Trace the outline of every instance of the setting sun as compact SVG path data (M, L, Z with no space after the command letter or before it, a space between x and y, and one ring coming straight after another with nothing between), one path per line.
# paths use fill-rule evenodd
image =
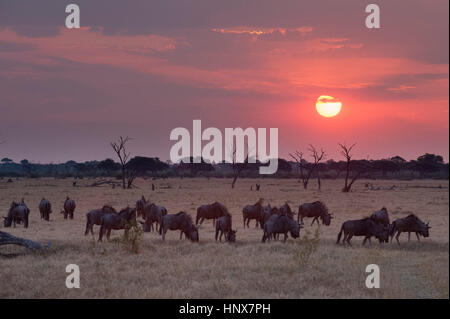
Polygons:
M316 109L319 114L325 117L332 117L336 116L340 112L342 105L342 104L338 99L331 96L321 95L317 100L316 105Z

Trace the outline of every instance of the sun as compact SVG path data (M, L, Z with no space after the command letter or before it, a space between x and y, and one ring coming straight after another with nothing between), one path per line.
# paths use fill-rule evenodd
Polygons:
M325 95L321 95L317 100L316 105L316 109L319 114L323 116L328 118L336 116L341 111L342 105L342 104L339 99L334 97Z

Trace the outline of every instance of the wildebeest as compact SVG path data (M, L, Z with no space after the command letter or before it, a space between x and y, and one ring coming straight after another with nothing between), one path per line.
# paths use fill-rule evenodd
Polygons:
M74 211L76 207L75 201L71 199L68 197L67 196L63 206L63 210L61 212L62 215L63 213L64 219L68 219L66 218L69 217L69 219L73 219L74 215Z
M148 202L142 194L141 200L140 198L136 203L137 217L143 216L144 207Z
M116 230L125 229L127 232L127 226L136 221L136 209L128 207L123 209L118 213L111 212L104 214L101 219L101 224L98 241L102 241L103 236L106 232L107 239L109 240L111 231L112 229Z
M300 235L300 230L301 226L291 218L286 215L282 215L274 214L267 220L263 227L264 233L262 238L262 242L264 242L268 239L270 240L274 235L279 234L284 234L284 242L286 242L288 236L288 232L290 233L292 238L298 238Z
M311 203L305 203L299 206L298 218L298 222L303 225L303 218L308 217L313 217L311 225L316 221L319 226L319 217L322 221L322 224L329 226L333 216L329 213L328 209L322 201L316 201Z
M336 244L339 244L343 232L344 233L343 244L347 243L351 246L350 240L354 236L364 236L363 244L364 246L368 239L370 244L371 242L370 238L373 236L377 238L380 242L388 242L389 236L389 232L388 228L383 226L376 223L370 218L364 218L359 220L351 220L347 221L342 224L341 229L338 235Z
M417 238L420 242L419 235L421 235L425 237L429 237L429 229L431 228L428 223L426 224L413 214L411 214L404 218L397 219L391 224L390 229L391 243L396 232L396 239L399 245L400 244L399 239L401 232L408 232L408 242L410 239L410 233L415 231Z
M247 205L243 208L242 213L243 213L243 217L244 229L246 225L248 229L249 227L249 222L254 219L256 221L255 226L256 227L261 226L261 228L263 227L261 223L260 222L263 212L263 205L262 207L263 200L261 197L256 204L252 205Z
M12 201L7 217L3 217L4 219L4 227L11 227L12 223L14 228L16 224L16 223L20 223L23 222L25 228L28 228L29 219L29 215L30 211L26 205L23 201L19 203L13 202Z
M217 242L218 238L221 243L223 234L225 234L225 240L229 242L235 242L237 230L232 230L232 218L230 214L230 216L226 215L219 218L216 222L215 241L216 239ZM219 235L220 232L220 237Z
M260 222L262 228L267 220L273 215L275 214L279 214L278 208L276 207L271 207L271 205L269 203L268 205L264 206L263 207L259 222Z
M89 211L86 215L86 226L85 235L87 235L90 231L92 235L94 234L93 230L93 226L96 225L101 225L102 218L105 214L109 213L113 213L117 214L116 210L113 207L106 205L101 209L96 209Z
M222 204L218 202L215 202L211 204L203 205L197 208L196 223L196 225L200 224L201 225L203 223L204 219L212 219L213 221L213 226L215 226L215 220L222 216L227 215L229 215L228 209Z
M382 207L379 211L375 211L371 214L370 218L376 223L382 225L386 227L389 227L390 224L388 212L386 208L384 207Z
M156 205L153 203L149 203L147 202L144 206L142 213L142 215L145 221L140 223L143 224L143 231L145 232L149 232L153 229L153 225L156 221L157 226L160 225L159 230L157 227L157 230L161 235L161 229L162 217L166 215L167 214L167 210L165 207Z
M199 238L198 229L193 223L191 216L182 211L176 214L167 214L162 217L162 223L161 227L162 231L161 232L163 242L165 239L165 235L168 230L180 230L182 234L184 233L186 237L192 241L198 242ZM181 233L180 236L181 239Z
M277 213L281 216L287 216L288 218L293 219L295 214L291 209L288 203L287 202L278 209L279 213Z
M49 221L49 217L52 212L51 205L51 203L47 200L44 198L43 197L39 205L39 208L41 219L45 219L43 220Z

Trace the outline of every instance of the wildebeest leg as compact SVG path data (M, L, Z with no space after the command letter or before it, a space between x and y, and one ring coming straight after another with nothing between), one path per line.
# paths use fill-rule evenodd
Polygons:
M166 227L165 226L162 230L162 240L165 241L165 235L167 231Z
M287 233L284 233L284 238L283 242L285 243L286 242L288 237Z
M366 242L369 237L365 237L362 244L364 246Z
M411 232L408 232L408 243L410 240L410 236Z
M398 231L396 236L396 240L399 245L400 245L399 238L401 232L399 231Z
M219 230L220 229L216 228L215 235L215 240L217 243L218 238Z
M350 241L353 236L354 235L350 234L347 236L347 243L351 246L352 246Z
M180 235L179 239L181 240L182 239L183 231L180 231Z
M312 221L311 226L313 225L315 220L316 220L316 217L314 217Z
M102 240L103 234L104 232L104 228L103 223L100 228L99 235L99 237L98 241L101 242Z
M109 242L110 239L111 229L110 227L107 231L107 239Z
M247 228L249 228L249 226L250 218L247 218Z
M87 219L86 225L85 236L89 233L90 223L89 224L89 219Z
M217 219L213 218L213 227L215 227L216 220Z
M266 238L266 232L263 233L262 242L265 242Z
M256 218L255 220L256 224L255 222L255 228L258 228L259 224L258 220Z
M224 231L220 230L219 241L220 243L222 240L223 232Z
M416 232L416 235L419 242L420 242L419 234Z

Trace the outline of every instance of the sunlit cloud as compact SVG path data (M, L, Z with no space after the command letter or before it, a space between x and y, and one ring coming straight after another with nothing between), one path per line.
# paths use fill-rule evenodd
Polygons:
M290 32L295 33L304 34L309 33L313 31L312 27L285 28L280 27L274 28L257 28L253 27L239 26L241 27L221 28L214 28L210 31L217 32L223 34L233 34L240 35L244 34L248 35L257 36L272 34L276 34L277 33L281 35L285 35Z

